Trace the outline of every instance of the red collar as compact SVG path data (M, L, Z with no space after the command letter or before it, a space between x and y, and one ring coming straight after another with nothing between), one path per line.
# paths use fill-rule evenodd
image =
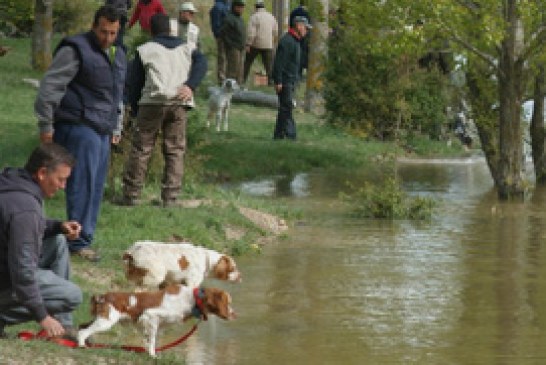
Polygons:
M290 28L289 31L289 32L292 36L298 40L301 40L301 37L294 28Z
M205 298L205 294L203 289L201 288L194 288L193 290L193 294L195 301L195 305L193 309L192 308L192 313L195 317L200 318L207 320L207 316L205 312L205 309L203 299Z

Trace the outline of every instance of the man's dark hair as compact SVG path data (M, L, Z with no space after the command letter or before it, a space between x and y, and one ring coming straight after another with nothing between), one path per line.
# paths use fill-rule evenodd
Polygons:
M110 22L119 22L121 16L118 10L114 7L110 5L103 5L95 12L93 25L96 26L99 24L99 19L103 17L104 18L108 20Z
M165 35L169 35L170 31L170 21L169 16L161 13L156 13L150 18L151 32L152 36Z
M40 168L44 167L49 171L53 171L58 165L65 164L71 167L75 166L75 158L63 147L54 143L45 143L47 144L42 144L33 150L24 168L30 173L33 174L37 172Z

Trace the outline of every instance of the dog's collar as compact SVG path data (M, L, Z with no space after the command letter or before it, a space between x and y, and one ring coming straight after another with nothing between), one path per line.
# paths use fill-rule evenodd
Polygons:
M200 288L194 288L193 290L193 294L195 301L195 305L192 309L192 315L196 317L197 318L207 320L207 317L205 311L203 299L205 298L205 294L204 289Z

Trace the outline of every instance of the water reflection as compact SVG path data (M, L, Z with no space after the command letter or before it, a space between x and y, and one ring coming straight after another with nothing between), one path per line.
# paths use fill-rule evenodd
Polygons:
M526 204L498 202L485 163L463 164L400 164L397 171L405 189L414 194L427 194L438 199L439 211L431 222L356 220L348 217L346 208L335 198L346 177L305 175L305 195L295 199L291 196L279 197L280 204L293 204L305 211L307 224L293 227L289 239L267 249L258 257L247 256L238 260L246 279L241 285L211 283L231 291L239 319L230 323L214 320L202 324L196 336L180 350L191 364L546 364L546 309L545 254L542 243L546 237L545 190L538 190ZM292 178L282 184L292 190Z

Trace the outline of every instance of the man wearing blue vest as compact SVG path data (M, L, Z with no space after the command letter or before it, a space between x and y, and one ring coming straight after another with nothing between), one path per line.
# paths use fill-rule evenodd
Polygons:
M119 143L121 132L122 109L121 105L127 65L126 56L123 48L114 45L120 26L120 14L114 7L106 5L99 8L95 14L92 29L88 32L64 38L56 49L52 63L41 82L40 87L35 103L35 110L40 130L40 138L43 143L55 142L65 147L77 160L66 186L67 219L80 222L82 226L80 237L69 242L70 252L90 261L101 260L97 252L89 247L93 240L107 173L111 142L115 144Z

